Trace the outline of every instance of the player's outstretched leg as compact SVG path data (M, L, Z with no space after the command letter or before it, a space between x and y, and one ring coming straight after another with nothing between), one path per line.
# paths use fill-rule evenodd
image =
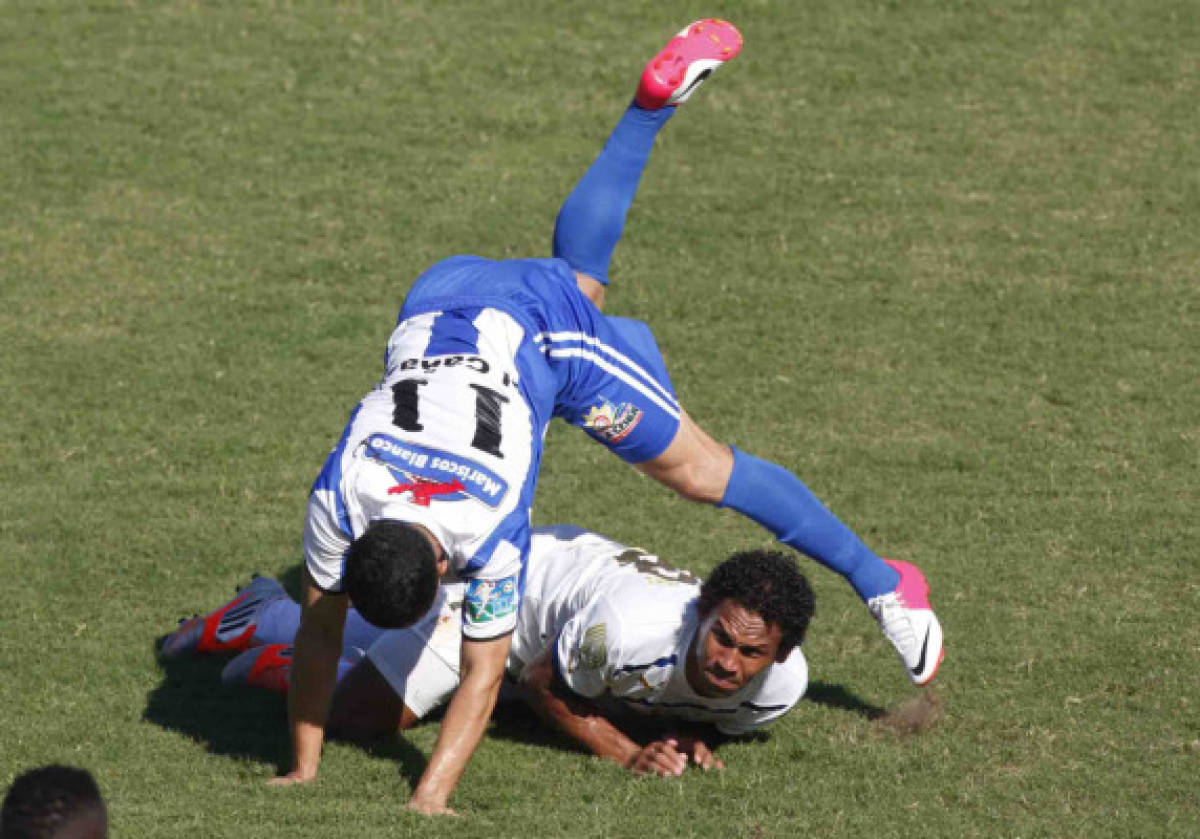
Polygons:
M554 234L554 256L566 260L573 269L607 285L610 262L659 130L673 114L675 106L689 98L712 72L739 53L742 37L731 23L710 19L693 23L680 32L645 66L634 102L627 109L594 162L568 196L558 214Z
M931 680L943 655L942 632L928 604L928 587L916 566L882 559L828 509L796 475L781 466L714 440L684 412L673 440L661 454L635 464L637 468L691 500L733 509L764 527L780 541L821 563L847 580L875 616L883 632L899 653L913 682L924 684Z
M291 599L278 581L255 575L247 586L239 590L236 597L211 613L182 621L178 630L162 639L159 652L164 659L188 655L239 652L258 645L290 646L299 630L302 610L300 604ZM347 648L367 649L384 630L369 623L354 608L347 612L342 639Z
M912 682L923 686L933 678L944 655L942 629L928 602L928 583L914 564L881 559L851 530L830 512L795 475L778 465L733 448L733 463L720 505L734 509L762 525L782 541L845 577L864 601L904 663Z
M177 630L163 639L159 652L162 657L168 659L188 655L244 650L255 643L254 638L262 612L271 602L288 599L286 592L276 579L255 576L249 584L240 590L234 598L211 613L183 621Z

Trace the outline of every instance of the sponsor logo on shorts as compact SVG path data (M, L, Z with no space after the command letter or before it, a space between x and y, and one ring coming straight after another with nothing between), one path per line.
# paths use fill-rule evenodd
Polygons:
M468 582L464 600L464 616L469 623L477 625L489 623L512 616L517 610L517 578L513 576L499 580L472 580Z
M498 507L507 493L508 483L494 472L470 459L431 448L403 442L386 434L373 434L366 440L366 451L368 456L387 466L397 481L397 486L390 489L389 494L411 493L409 500L420 506L428 506L433 501L456 501L472 498L492 508Z
M584 417L584 426L602 439L610 443L616 443L628 436L639 423L643 414L642 410L632 403L614 404L603 399L601 404L592 407Z

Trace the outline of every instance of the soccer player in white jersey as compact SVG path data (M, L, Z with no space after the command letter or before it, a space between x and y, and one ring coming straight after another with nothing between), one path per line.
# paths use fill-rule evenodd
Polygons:
M586 748L637 773L679 775L689 763L706 769L719 765L708 729L687 724L710 724L720 735L737 736L761 729L789 711L805 693L808 667L799 648L813 613L813 593L792 559L776 552L755 551L737 554L719 564L703 583L653 556L575 527L557 526L533 530L523 597L507 662L507 675L534 709ZM408 727L448 700L459 683L459 648L463 582L448 579L434 608L412 627L390 631L373 627L351 610L329 725L336 734L362 740ZM300 608L275 581L258 577L231 601L200 619L188 622L162 644L165 657L244 650L225 667L223 680L285 691L290 673L292 641L299 624ZM639 744L625 730L632 718L655 717L661 735Z
M499 689L521 595L522 566L529 548L529 516L547 423L556 415L581 428L624 460L690 500L729 507L759 523L785 543L844 576L862 598L918 685L931 680L943 655L942 632L927 599L928 586L917 567L878 557L790 471L712 439L680 408L648 326L602 314L610 260L658 132L701 82L741 49L741 36L731 24L709 18L686 27L646 66L636 95L599 154L565 201L555 222L554 258L494 261L474 256L453 256L426 270L409 290L388 345L383 378L357 407L312 489L306 520L304 617L297 640L288 714L294 761L282 784L309 781L316 777L349 599L372 624L388 628L408 626L428 610L446 568L467 580L462 622L461 683L449 706L433 754L407 805L422 813L449 812L448 799L484 730Z

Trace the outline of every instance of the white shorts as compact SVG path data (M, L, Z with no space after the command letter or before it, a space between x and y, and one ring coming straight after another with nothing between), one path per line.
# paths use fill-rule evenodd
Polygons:
M461 583L444 585L439 596L440 609L433 611L412 627L384 632L367 650L367 657L409 709L419 718L423 718L436 708L448 702L459 682L459 665L461 638L461 616L463 587Z

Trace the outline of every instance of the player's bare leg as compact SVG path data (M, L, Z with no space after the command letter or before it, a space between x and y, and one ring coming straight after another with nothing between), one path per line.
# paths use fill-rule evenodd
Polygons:
M651 460L635 465L636 468L686 498L701 503L718 504L724 496L733 469L734 459L732 449L712 438L683 411L676 436L664 452Z

